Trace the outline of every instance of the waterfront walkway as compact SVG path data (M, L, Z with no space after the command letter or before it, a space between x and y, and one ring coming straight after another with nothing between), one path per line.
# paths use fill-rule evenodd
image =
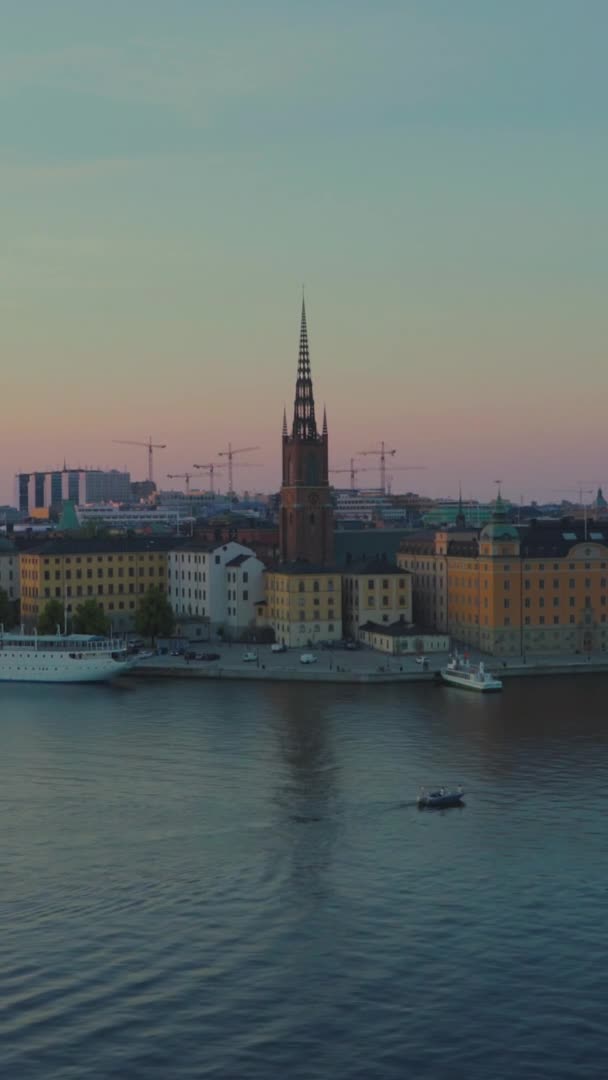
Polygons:
M195 660L187 661L182 657L156 656L143 660L131 674L141 677L286 681L356 683L434 682L438 671L447 662L447 653L428 657L428 670L423 670L413 657L392 657L364 648L354 651L339 649L313 651L317 662L307 665L299 663L303 650L293 648L285 653L272 653L270 646L216 645L200 643L196 650L218 653L221 659L212 662ZM487 669L500 678L584 674L608 672L608 655L562 657L552 656L528 658L512 657L505 659L471 652L472 663L483 659ZM254 662L242 660L247 651L255 651L258 659Z

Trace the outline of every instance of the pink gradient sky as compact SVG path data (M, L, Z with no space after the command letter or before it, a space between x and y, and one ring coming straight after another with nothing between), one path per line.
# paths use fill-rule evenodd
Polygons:
M259 445L260 468L237 473L237 489L279 486L281 409L291 409L296 369L301 281L305 281L316 402L328 405L331 465L344 467L353 453L384 440L398 449L395 464L425 464L425 472L394 472L394 489L446 495L492 496L495 478L512 499L555 499L562 490L605 483L608 311L606 246L608 167L604 47L607 6L588 0L585 21L567 0L515 5L431 2L311 5L290 12L275 0L216 7L180 0L173 9L147 2L80 8L58 0L31 19L16 7L5 17L0 45L0 94L6 119L0 138L3 248L0 260L3 408L0 429L0 502L14 502L13 474L67 463L129 468L134 478L145 476L145 452L112 444L112 439L153 437L169 446L157 459L157 480L215 456L226 443Z

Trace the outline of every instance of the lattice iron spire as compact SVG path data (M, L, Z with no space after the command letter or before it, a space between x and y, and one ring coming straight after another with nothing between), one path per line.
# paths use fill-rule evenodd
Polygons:
M302 305L298 369L294 407L294 417L292 434L294 438L305 439L317 439L317 434L311 373L306 318L305 301L303 296Z
M283 414L282 435L287 438L288 435L287 420L285 405L284 407Z
M327 436L328 434L327 419L326 408L324 405L323 414L323 423L322 432L324 436Z

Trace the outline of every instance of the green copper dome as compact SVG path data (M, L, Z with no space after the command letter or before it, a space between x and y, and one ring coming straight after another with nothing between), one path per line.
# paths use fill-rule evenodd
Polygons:
M516 527L506 522L500 522L492 521L482 528L481 539L502 540L517 540L519 535Z
M505 506L499 490L496 500L491 522L486 525L481 532L481 539L500 540L519 540L519 535L516 527L507 521L507 515Z

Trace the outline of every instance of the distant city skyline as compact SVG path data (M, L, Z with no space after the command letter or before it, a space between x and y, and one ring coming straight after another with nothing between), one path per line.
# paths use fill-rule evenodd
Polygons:
M128 469L135 480L147 477L146 452L113 444L114 439L154 439L167 444L155 463L156 482L212 459L227 445L257 445L261 467L236 476L236 489L279 490L282 406L290 413L297 360L301 281L305 281L315 395L331 426L330 468L345 467L356 452L384 441L398 450L394 465L425 465L425 472L394 472L393 488L437 496L493 497L497 478L512 501L576 499L576 488L607 488L604 402L608 393L605 235L608 158L604 48L608 9L598 0L580 6L566 0L500 5L475 0L308 4L272 0L212 6L179 0L170 8L153 0L89 7L58 1L4 11L0 50L3 258L0 264L3 376L0 436L0 503L15 503L14 474L61 463Z

